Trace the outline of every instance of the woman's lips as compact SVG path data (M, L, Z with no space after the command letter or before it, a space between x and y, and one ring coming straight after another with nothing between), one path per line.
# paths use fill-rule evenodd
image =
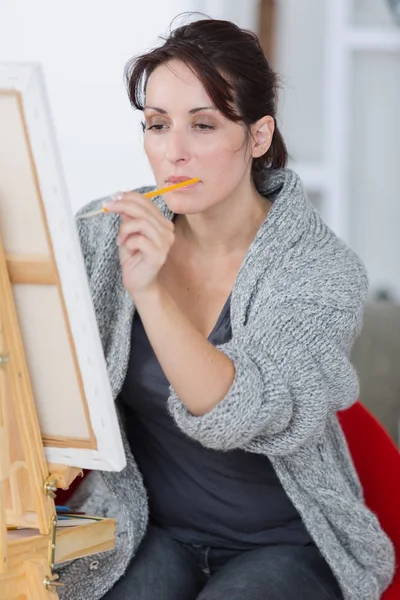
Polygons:
M178 183L180 183L194 178L190 176L170 176L166 181L171 184Z
M186 181L192 179L191 177L172 177L166 180L167 183L172 185L176 183L181 183ZM194 187L200 183L200 181L196 181L196 182L190 184L186 186L182 186L173 191L174 193L176 192L188 190Z

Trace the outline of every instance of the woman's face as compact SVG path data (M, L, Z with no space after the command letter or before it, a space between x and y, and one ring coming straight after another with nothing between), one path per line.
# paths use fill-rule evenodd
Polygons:
M199 178L200 182L186 189L177 190L166 195L165 199L172 211L177 214L193 214L205 212L227 200L234 194L250 186L250 174L252 158L251 145L247 143L248 137L244 126L230 121L215 108L199 79L187 65L180 61L174 60L155 69L149 78L146 91L145 122L145 150L159 188L180 179Z

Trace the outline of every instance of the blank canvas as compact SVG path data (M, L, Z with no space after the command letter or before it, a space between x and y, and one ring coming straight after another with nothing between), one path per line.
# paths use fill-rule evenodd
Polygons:
M30 283L13 281L13 294L47 461L91 469L120 470L125 466L125 457L112 393L74 220L64 184L40 65L26 64L0 64L0 234L10 265L20 266L27 272L31 267L33 274ZM43 272L46 283L34 281L38 271ZM47 265L53 265L49 277L42 268Z

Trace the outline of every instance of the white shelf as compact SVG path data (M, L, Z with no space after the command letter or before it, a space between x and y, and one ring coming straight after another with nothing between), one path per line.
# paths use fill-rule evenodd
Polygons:
M347 29L346 34L346 44L352 49L360 51L400 52L400 31L387 31L383 29L363 28L356 28L352 27Z

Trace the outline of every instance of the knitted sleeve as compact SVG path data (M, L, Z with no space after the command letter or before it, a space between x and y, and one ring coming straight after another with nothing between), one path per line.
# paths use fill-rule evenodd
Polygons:
M90 282L96 255L98 252L98 246L96 243L96 227L98 227L97 222L93 220L80 219L79 217L84 214L100 208L105 199L99 199L88 203L78 211L75 217L75 222L87 275Z
M358 378L349 358L350 349L361 327L364 302L367 288L366 277L363 270L349 275L342 294L343 282L336 280L334 275L328 280L318 278L304 286L298 281L278 300L257 302L258 308L251 313L248 322L232 338L230 342L217 348L232 360L235 368L235 378L227 394L213 410L201 416L192 415L171 388L169 408L179 427L191 437L208 447L221 450L228 450L236 448L256 449L258 436L270 455L286 455L319 438L323 433L329 413L350 407L358 397Z

